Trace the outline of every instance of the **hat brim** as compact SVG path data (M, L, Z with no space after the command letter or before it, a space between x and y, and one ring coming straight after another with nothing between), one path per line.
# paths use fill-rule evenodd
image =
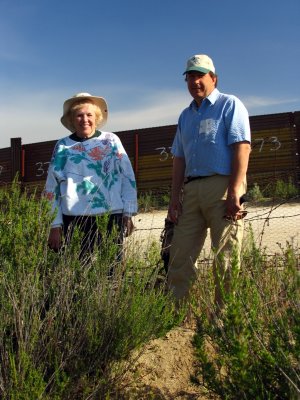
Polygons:
M76 103L81 102L85 100L87 100L87 102L91 102L100 108L102 115L102 119L98 125L97 128L103 127L106 124L108 116L108 109L107 104L104 98L95 96L82 96L78 97L73 97L65 101L63 107L63 115L61 118L61 123L69 130L73 133L74 133L74 129L72 125L70 124L69 115L68 115L72 106Z
M213 71L210 70L202 67L196 67L194 66L189 68L182 74L184 75L188 73L188 72L197 71L195 72L200 72L205 74Z

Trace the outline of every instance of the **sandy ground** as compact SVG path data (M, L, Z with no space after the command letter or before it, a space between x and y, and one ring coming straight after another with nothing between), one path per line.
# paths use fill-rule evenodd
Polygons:
M255 241L258 246L266 250L266 254L274 254L280 252L281 246L286 247L287 242L292 243L295 248L299 249L300 245L300 202L295 202L276 205L269 204L257 207L253 206L246 207L248 214L245 220L245 242L252 230ZM166 211L154 211L147 213L142 213L134 217L134 222L136 230L131 240L144 246L150 245L153 240L159 241L159 238L164 225L164 220L166 216ZM208 236L201 257L207 256L210 251L210 241Z
M129 399L182 400L204 400L213 399L203 387L193 385L190 378L194 371L195 357L192 342L195 330L191 323L189 327L180 327L172 330L163 338L152 340L145 347L129 371L127 376ZM245 221L246 237L249 233L251 225L256 243L266 250L269 255L281 252L280 247L286 247L287 242L293 245L299 252L300 214L300 203L292 203L278 206L267 205L263 207L248 206L248 214ZM166 211L147 213L136 216L134 222L137 229L131 239L141 250L150 245L153 240L158 241L163 228ZM210 243L208 239L204 251L209 252Z
M194 372L195 355L192 343L195 331L191 328L180 327L170 331L164 338L151 340L145 347L133 366L128 372L127 379L129 385L126 390L129 399L148 400L148 399L163 400L187 399L192 400L201 399L205 400L212 399L205 388L194 385L191 381L191 376Z

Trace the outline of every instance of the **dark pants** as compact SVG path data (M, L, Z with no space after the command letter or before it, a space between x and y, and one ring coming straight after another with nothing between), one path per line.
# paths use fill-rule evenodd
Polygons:
M95 216L75 216L63 215L63 229L66 244L70 243L73 236L74 230L77 227L82 235L83 234L81 241L81 248L79 258L81 260L89 259L95 247L95 246L100 247L103 240L101 233L98 228ZM114 239L114 243L118 245L119 249L117 255L117 261L122 261L122 249L124 237L123 222L123 218L122 214L111 214L108 219L108 222L106 228L106 235L111 235L115 227L116 233Z

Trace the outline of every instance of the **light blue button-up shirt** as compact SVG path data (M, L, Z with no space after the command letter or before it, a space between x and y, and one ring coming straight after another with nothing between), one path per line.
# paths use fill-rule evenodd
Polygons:
M242 102L236 96L220 93L218 89L214 89L210 95L203 100L200 108L194 100L181 114L179 118L177 130L172 147L172 154L177 157L184 157L186 165L185 176L207 176L217 174L226 175L230 176L233 150L231 145L238 142L251 140L249 118L248 112Z

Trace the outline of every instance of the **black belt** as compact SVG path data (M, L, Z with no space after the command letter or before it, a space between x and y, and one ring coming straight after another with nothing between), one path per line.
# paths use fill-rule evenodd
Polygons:
M185 182L184 183L186 184L192 181L202 179L208 178L216 175L211 175L209 176L189 176L185 178Z

